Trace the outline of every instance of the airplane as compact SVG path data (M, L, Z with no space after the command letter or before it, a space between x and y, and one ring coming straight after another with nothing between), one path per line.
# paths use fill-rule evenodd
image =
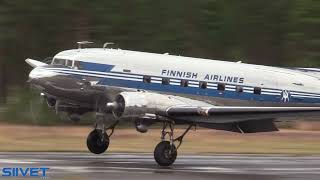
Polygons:
M183 138L192 128L197 126L205 128L242 133L253 133L278 131L274 122L278 121L309 117L318 118L320 113L320 69L314 68L284 68L233 62L177 56L168 54L159 54L126 50L109 48L109 42L101 48L82 47L89 42L84 42L78 42L78 49L73 49L60 52L54 56L49 64L37 60L26 59L27 63L34 68L30 73L28 82L35 88L40 91L48 106L57 112L66 112L71 120L78 121L84 113L92 112L96 114L96 119L94 128L87 138L87 146L90 152L97 154L103 153L108 149L111 137L117 124L121 121L129 121L133 123L137 131L143 133L147 132L150 126L159 123L163 126L160 135L160 142L154 149L154 160L161 166L171 166L177 158L177 150L183 142ZM188 125L185 130L180 136L176 136L174 132L176 125Z

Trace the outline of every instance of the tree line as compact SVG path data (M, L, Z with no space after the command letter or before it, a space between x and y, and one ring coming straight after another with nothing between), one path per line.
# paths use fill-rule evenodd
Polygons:
M94 41L100 46L107 41L116 43L116 47L124 49L173 54L187 56L226 60L277 66L304 67L320 67L320 1L314 0L248 0L244 1L232 0L189 0L161 1L139 0L103 1L93 0L85 2L80 0L27 0L0 0L0 98L0 104L3 100L3 96L9 96L11 87L17 87L21 89L27 89L25 83L30 67L23 62L28 57L39 59L43 59L65 49L76 48L75 41L86 40ZM22 93L27 91L16 91Z

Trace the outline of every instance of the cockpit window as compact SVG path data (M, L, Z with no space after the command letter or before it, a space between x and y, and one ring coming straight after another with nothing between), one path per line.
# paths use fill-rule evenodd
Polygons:
M52 64L55 65L61 65L65 66L66 62L66 60L64 59L59 59L57 58L53 60Z
M52 62L52 65L61 65L69 67L75 69L82 69L81 62L79 61L77 61L66 59L55 58Z
M66 66L71 67L72 67L73 63L73 61L71 60L67 60L67 62Z

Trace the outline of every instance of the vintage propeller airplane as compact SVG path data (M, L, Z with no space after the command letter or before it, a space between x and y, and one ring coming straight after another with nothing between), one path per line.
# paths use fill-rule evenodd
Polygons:
M227 62L214 60L185 57L166 54L159 54L107 48L109 43L105 44L103 48L83 48L82 46L91 42L78 42L80 48L76 49L63 51L54 56L51 63L47 64L37 60L27 59L26 62L34 68L29 75L29 83L39 90L49 106L59 112L67 112L72 120L78 121L82 115L88 112L96 112L95 129L88 135L87 142L88 149L93 153L97 154L104 153L109 145L109 139L119 121L133 121L137 130L142 133L147 132L149 126L158 122L163 124L161 136L161 141L154 150L154 157L157 163L162 166L171 166L177 158L177 150L180 146L184 137L193 126L243 133L252 133L278 131L273 122L279 118L287 120L302 117L318 117L320 113L320 69L302 68L281 68L247 64L239 62ZM174 129L176 124L184 124L189 126L181 136L174 136Z

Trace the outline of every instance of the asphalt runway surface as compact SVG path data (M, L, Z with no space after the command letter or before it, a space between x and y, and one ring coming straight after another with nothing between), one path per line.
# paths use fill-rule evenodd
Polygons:
M257 179L261 180L300 179L316 180L320 179L320 156L297 156L275 155L240 155L236 154L214 155L179 155L173 167L159 167L155 162L152 154L148 154L106 153L102 155L95 155L87 153L0 153L0 169L7 167L49 167L47 179L74 179L78 180L93 179L114 179L146 180L150 179L155 180L161 179L190 180L214 179L237 180L246 180ZM21 177L17 178L5 177L0 176L0 179L27 179ZM33 179L40 179L38 177Z

